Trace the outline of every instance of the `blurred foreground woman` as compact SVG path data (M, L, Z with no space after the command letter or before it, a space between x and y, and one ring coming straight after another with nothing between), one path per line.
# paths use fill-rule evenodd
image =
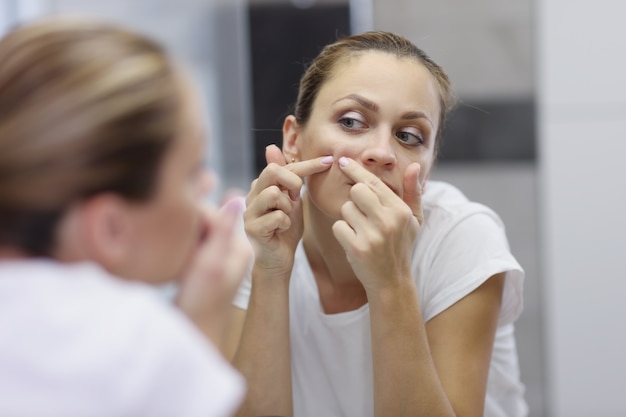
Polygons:
M221 343L230 303L251 258L249 244L234 233L234 225L242 210L234 201L217 210L201 207L200 198L212 185L202 171L205 128L191 82L158 44L140 35L113 25L74 18L49 18L15 29L0 42L0 416L227 416L235 413L244 393L244 380L223 358L215 345ZM177 309L160 298L153 285L178 280Z

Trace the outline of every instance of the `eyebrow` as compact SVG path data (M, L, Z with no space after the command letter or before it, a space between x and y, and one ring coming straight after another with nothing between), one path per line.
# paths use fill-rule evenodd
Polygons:
M351 100L355 101L367 109L374 112L378 112L379 110L379 106L371 101L357 94L350 94L346 96L341 98L340 98L333 103L334 104L340 101L345 100Z
M402 119L405 120L420 119L422 118L427 120L431 125L432 127L433 123L432 121L425 113L421 112L410 112L403 115L402 114Z
M373 102L369 100L364 97L357 94L350 94L346 96L341 98L340 98L333 103L334 104L343 100L351 100L355 101L367 109L373 112L379 112L379 106ZM404 120L421 119L421 118L426 119L432 126L433 122L424 112L414 111L403 114L401 118Z

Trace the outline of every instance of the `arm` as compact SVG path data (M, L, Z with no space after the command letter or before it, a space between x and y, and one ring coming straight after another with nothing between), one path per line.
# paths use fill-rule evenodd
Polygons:
M225 340L222 351L226 359L230 362L234 362L234 357L238 348L240 341L246 317L246 310L236 307L232 307L230 325L227 330Z
M247 207L244 218L246 232L256 251L255 261L252 272L252 287L248 308L243 321L240 313L241 338L233 362L248 380L248 394L239 416L255 416L272 415L293 416L289 330L289 282L293 265L295 249L302 235L302 203L299 197L302 184L301 177L324 171L330 167L330 162L321 158L286 165L279 148L269 147L266 154L268 165L253 184L247 198Z
M483 416L483 412L489 368L501 304L505 278L504 273L493 276L471 293L427 323L426 328L432 355L442 384L458 416Z
M499 312L504 279L502 275L495 275L474 291L424 325L419 306L418 296L415 287L390 289L371 296L370 305L372 328L375 398L375 415L380 416L412 415L417 416L482 416L483 412L488 372Z
M253 286L248 308L242 328L242 333L238 349L234 358L234 364L248 379L248 391L246 400L238 415L243 416L275 415L280 416L293 416L289 330L289 303L288 299L289 279L263 276L263 271L253 271Z

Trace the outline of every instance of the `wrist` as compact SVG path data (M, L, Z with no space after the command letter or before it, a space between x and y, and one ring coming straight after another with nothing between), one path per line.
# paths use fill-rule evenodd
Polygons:
M282 265L279 267L268 267L259 263L254 264L251 272L253 283L260 282L264 284L267 282L271 284L284 283L284 282L288 283L291 276L293 265L293 261Z
M417 288L414 281L411 276L411 279L404 279L396 280L385 285L370 289L366 288L367 295L369 304L378 303L391 306L402 305L401 301L407 298L412 299L418 299L418 295Z

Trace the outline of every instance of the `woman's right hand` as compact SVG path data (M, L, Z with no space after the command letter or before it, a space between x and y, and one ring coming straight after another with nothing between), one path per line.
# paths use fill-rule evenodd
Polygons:
M253 255L249 242L237 229L237 223L241 218L244 203L239 199L231 199L218 210L207 206L201 208L201 216L204 232L200 237L198 245L181 277L179 290L176 299L176 304L196 325L200 330L220 348L224 346L226 330L230 322L233 298L249 268Z
M322 157L309 160L286 164L281 150L276 145L270 145L266 150L266 160L268 164L257 179L252 182L251 189L246 199L246 210L244 215L245 229L255 251L255 268L260 268L278 275L289 276L293 263L295 249L303 234L302 204L300 194L303 183L303 177L322 172L330 168L332 164L332 157Z

